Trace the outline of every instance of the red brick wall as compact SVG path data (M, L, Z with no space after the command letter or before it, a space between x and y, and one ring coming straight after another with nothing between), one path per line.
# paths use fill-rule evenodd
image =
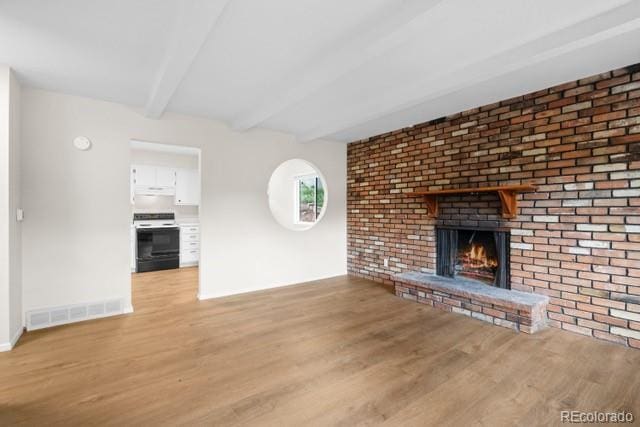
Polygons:
M511 288L550 296L549 317L552 326L640 348L640 66L636 65L572 82L349 144L348 152L348 269L351 274L389 283L391 273L413 270L433 270L435 261L435 224L459 224L510 227L511 231ZM521 183L538 183L539 191L519 195L519 216L513 220L501 220L499 199L494 194L441 197L438 220L427 218L424 200L405 195L416 189L441 189Z

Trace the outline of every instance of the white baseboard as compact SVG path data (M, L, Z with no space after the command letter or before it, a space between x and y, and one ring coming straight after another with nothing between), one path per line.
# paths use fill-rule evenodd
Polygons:
M243 294L277 288L304 284L321 280L328 279L341 276L347 274L346 272L343 274L325 276L314 278L307 279L303 282L295 281L295 282L280 284L264 286L260 286L251 288L247 288L231 291L226 291L210 293L203 294L199 289L197 296L198 300L203 300L219 298L230 296Z
M10 341L5 343L0 343L0 352L3 352L12 350L21 336L23 332L24 328L20 327L14 334Z
M11 340L11 344L10 342L12 348L15 347L15 346L19 339L22 335L24 331L24 327L22 326L20 326L20 327L15 333Z
M186 268L199 266L199 261L196 261L192 262L180 263L179 268Z

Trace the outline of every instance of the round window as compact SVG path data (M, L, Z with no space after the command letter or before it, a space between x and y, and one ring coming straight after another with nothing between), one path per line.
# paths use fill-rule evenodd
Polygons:
M307 161L299 159L291 159L279 165L272 174L268 186L269 207L276 221L286 228L297 231L309 229L321 220L326 210L327 200L327 190L324 178L318 169Z

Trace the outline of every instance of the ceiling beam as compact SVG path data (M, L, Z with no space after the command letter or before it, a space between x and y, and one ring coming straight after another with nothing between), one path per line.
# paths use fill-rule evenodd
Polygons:
M363 102L360 106L353 108L346 114L341 114L337 120L330 120L325 124L296 137L299 142L306 142L329 136L334 134L445 96L476 85L540 63L600 42L640 29L640 2L634 1L583 20L562 29L546 33L536 38L515 44L506 50L491 55L478 61L464 65L455 70L447 70L446 74L431 76L395 91ZM438 87L435 91L425 92L424 88Z
M234 130L243 131L258 125L279 113L303 100L374 57L388 50L409 38L415 28L410 23L417 22L418 18L430 10L443 0L404 0L391 15L385 15L381 21L361 27L355 28L351 35L339 41L338 45L318 60L298 67L275 84L271 85L272 89L262 98L266 101L235 119L231 125Z
M162 116L173 95L194 61L229 1L230 0L190 0L181 3L182 9L172 38L163 62L158 72L144 109L145 116L156 119Z

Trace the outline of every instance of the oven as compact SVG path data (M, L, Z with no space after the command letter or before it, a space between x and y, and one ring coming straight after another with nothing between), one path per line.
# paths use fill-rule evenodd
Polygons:
M137 241L136 272L142 272L179 268L180 238L179 227L162 227L158 228L137 228Z

